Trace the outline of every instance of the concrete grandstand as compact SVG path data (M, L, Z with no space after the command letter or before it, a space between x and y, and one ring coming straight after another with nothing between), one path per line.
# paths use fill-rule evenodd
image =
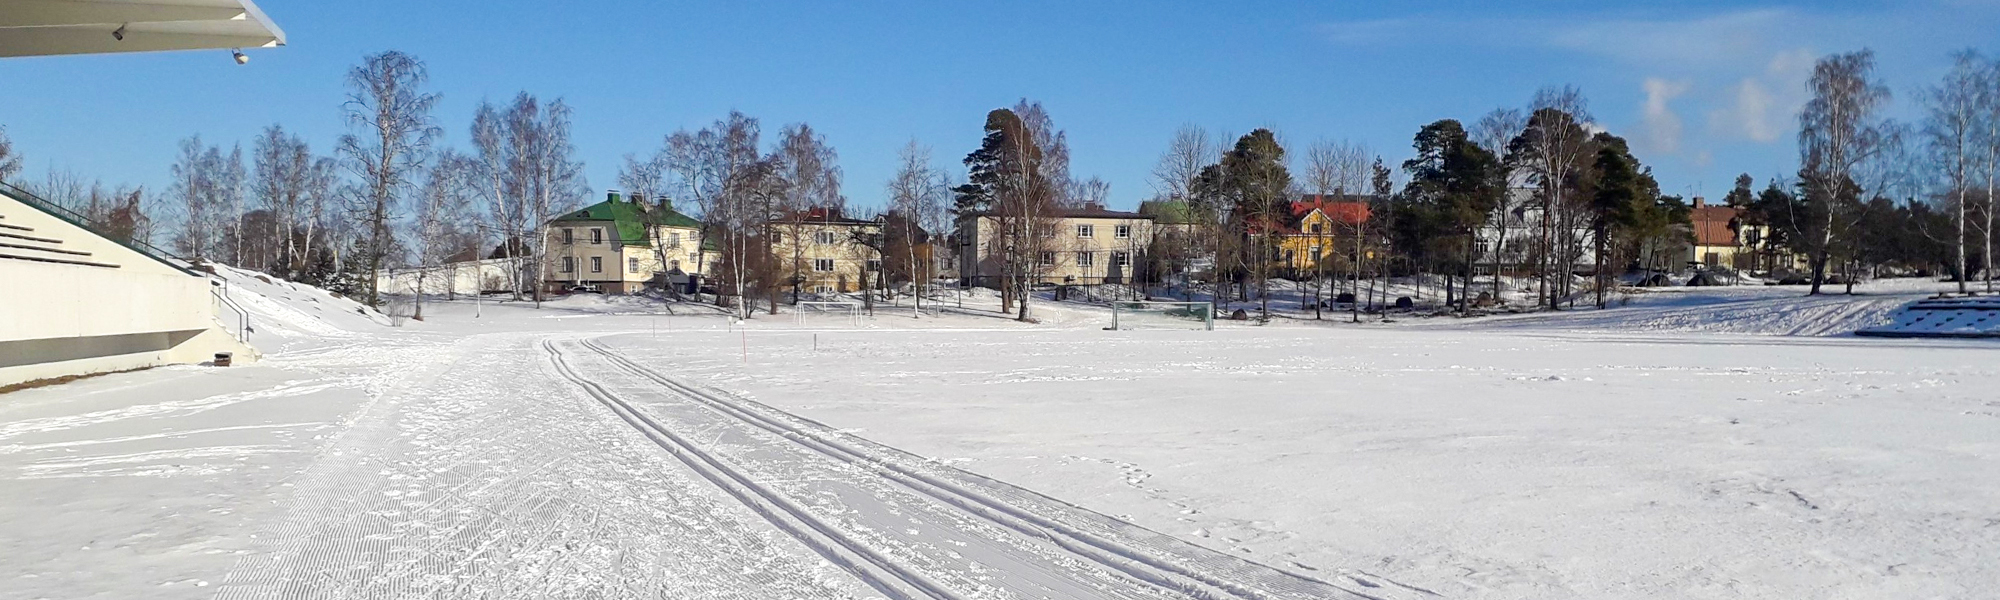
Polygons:
M172 364L199 363L229 352L234 361L254 361L259 354L245 343L251 325L246 314L229 300L225 283L139 240L116 239L84 217L5 182L0 182L0 387L36 380ZM233 48L238 63L246 59L239 49L282 46L285 35L248 0L18 0L0 12L0 57Z

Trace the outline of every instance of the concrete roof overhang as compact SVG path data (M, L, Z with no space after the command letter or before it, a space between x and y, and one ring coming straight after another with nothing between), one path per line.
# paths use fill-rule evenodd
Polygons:
M0 4L0 57L7 57L207 49L275 47L285 45L285 34L249 0L7 0Z

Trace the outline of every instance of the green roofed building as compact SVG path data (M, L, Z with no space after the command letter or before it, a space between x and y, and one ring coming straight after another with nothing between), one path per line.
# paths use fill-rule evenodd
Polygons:
M604 201L561 215L550 221L546 241L549 258L544 280L551 291L559 291L576 286L592 286L606 293L637 293L650 283L684 283L687 276L699 276L714 265L718 256L712 240L702 240L700 222L673 209L668 199L650 205L639 194L627 198L612 190Z

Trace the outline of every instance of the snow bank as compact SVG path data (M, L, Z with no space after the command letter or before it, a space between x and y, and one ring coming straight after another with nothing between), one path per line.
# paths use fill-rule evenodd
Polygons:
M1584 305L1595 298L1579 298L1577 309L1465 320L1407 322L1407 326L1458 329L1532 329L1593 332L1650 332L1717 333L1790 336L1839 336L1889 323L1892 315L1905 305L1929 297L1946 285L1930 279L1893 279L1858 284L1853 295L1844 294L1841 286L1828 287L1822 295L1808 296L1804 286L1736 286L1652 288L1622 288L1608 297L1608 309L1600 310Z
M266 353L292 349L329 339L349 337L355 334L378 331L403 324L380 311L323 289L221 264L212 264L215 275L227 284L226 293L229 299L250 314L250 344ZM231 310L225 307L218 316L226 320L232 318Z

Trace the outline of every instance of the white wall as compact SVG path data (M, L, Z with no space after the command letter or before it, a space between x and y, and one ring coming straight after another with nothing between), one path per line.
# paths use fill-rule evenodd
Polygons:
M469 295L483 289L496 290L511 289L512 281L509 276L512 261L508 259L488 259L456 263L424 269L394 270L378 278L378 287L382 293L407 294L417 292L420 274L422 279L422 293L429 295L464 294ZM490 280L499 282L497 287L482 285Z
M188 274L60 219L55 218L0 194L0 222L35 229L27 235L62 240L62 249L91 252L88 261L119 265L114 268L0 259L0 385L48 377L207 360L215 352L234 352L240 362L255 360L255 351L238 343L216 321L217 308L206 277Z

